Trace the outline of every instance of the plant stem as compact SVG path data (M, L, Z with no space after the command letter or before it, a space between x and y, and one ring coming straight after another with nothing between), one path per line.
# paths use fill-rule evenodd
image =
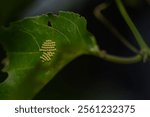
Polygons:
M120 33L112 24L102 13L102 10L106 9L109 5L109 3L105 3L107 2L101 4L95 8L94 13L97 19L99 19L113 34L127 47L132 51L135 53L139 53L139 51L131 44L129 44L131 43L127 41L121 33L120 35ZM139 61L143 60L143 56L140 54L138 54L132 57L121 57L109 54L104 51L103 51L99 49L97 53L95 53L95 55L104 60L115 63L127 64L131 64L141 62Z
M122 0L116 0L116 3L118 8L124 19L129 27L133 34L136 39L136 40L139 45L142 51L143 50L148 49L149 48L143 39L141 35L137 29L135 25L132 21L127 12L122 2Z
M131 64L140 62L142 59L143 61L143 59L142 55L139 54L132 57L121 57L113 55L111 55L105 52L105 51L101 51L95 56L97 56L104 60L111 62L125 64Z
M121 41L121 42L133 52L135 53L139 53L139 52L131 43L127 41L124 37L112 24L102 13L103 10L107 8L110 4L110 3L105 2L101 4L96 7L94 11L94 14L98 20L99 19L113 34Z

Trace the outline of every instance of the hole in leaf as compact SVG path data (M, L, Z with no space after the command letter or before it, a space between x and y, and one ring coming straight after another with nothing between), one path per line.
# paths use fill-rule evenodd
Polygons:
M10 28L10 23L6 23L5 25L4 23L4 27L8 28L9 26Z
M7 78L8 77L8 73L5 72L1 72L0 70L0 83L4 82Z
M52 26L50 21L48 21L48 26L51 27Z
M6 57L6 53L1 44L0 45L0 62Z
M1 63L4 58L6 58L6 52L3 48L1 44L0 45L0 83L4 82L7 78L8 77L8 73L1 71L5 66L5 65Z
M4 64L0 64L0 70L4 68Z

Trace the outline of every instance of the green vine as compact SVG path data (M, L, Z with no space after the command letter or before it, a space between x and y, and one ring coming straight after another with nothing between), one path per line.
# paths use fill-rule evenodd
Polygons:
M148 46L142 37L140 33L137 29L135 25L132 21L127 12L122 2L122 0L116 0L116 3L121 14L129 27L135 38L137 42L140 47L141 51L140 50L140 55L141 53L143 57L143 61L146 62L150 56L150 50Z
M97 6L94 11L94 14L98 20L99 19L116 37L121 41L121 42L133 52L137 54L136 55L132 57L120 57L112 55L109 54L101 51L99 53L99 57L105 60L117 63L128 64L140 62L142 59L145 63L147 61L150 55L150 51L148 46L145 42L141 35L137 29L135 25L129 16L122 2L122 0L115 0L117 6L122 16L129 27L135 38L137 42L140 47L140 50L139 50L135 47L128 41L126 39L113 25L102 13L102 11L109 7L111 3L105 2Z

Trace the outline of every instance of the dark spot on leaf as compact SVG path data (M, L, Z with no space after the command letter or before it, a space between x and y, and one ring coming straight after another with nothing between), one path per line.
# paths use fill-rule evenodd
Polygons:
M48 26L51 27L52 26L50 21L48 21Z
M5 72L1 72L0 70L0 83L4 82L7 78L8 77L8 73Z

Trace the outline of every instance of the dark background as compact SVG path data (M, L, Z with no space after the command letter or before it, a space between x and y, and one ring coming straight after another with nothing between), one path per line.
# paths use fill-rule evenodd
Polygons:
M143 62L135 64L127 65L118 64L107 62L95 57L89 56L82 56L77 59L73 61L65 67L62 71L58 73L52 81L48 83L34 99L150 99L150 62L144 63ZM88 25L88 30L94 34L100 47L106 50L110 53L122 56L128 56L134 54L129 50L113 36L113 34L107 30L107 28L96 19L93 14L93 10L97 5L106 0L23 0L19 2L19 0L5 0L0 6L0 17L1 25L4 24L8 26L10 22L24 17L37 15L49 12L57 13L61 10L73 11L78 13L82 15L87 19ZM130 15L134 22L137 26L143 37L150 46L150 8L147 0L132 0L136 2L132 5L131 0L126 0L126 6ZM121 16L114 2L104 13L106 17L119 29L121 33L125 35L131 42L137 46L131 33Z

